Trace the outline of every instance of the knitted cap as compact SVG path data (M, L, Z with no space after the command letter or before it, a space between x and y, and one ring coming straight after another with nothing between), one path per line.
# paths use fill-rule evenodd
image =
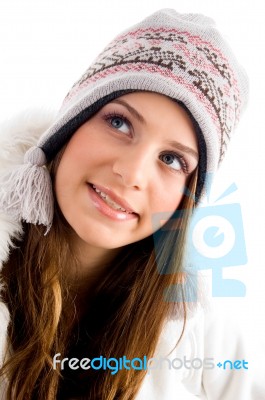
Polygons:
M24 166L20 167L9 179L0 200L0 208L13 213L18 218L35 224L39 223L51 228L53 213L52 208L53 202L49 175L43 166L52 159L80 126L108 102L124 94L135 91L149 91L163 94L182 103L196 121L199 147L199 175L197 195L201 192L206 173L214 172L224 155L232 133L246 104L248 89L248 80L227 44L215 28L213 19L197 14L180 14L170 9L164 9L155 13L118 36L109 44L74 85L67 95L53 125L42 136L37 146L26 153Z

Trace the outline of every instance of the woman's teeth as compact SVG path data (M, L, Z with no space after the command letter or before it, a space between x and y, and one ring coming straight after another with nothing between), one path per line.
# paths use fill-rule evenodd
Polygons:
M123 208L118 204L111 199L107 194L103 192L98 189L93 185L92 186L93 188L100 197L111 207L116 210L118 210L130 214L132 213Z

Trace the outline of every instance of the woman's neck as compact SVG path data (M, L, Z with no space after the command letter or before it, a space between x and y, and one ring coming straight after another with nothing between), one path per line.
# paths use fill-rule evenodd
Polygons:
M75 268L70 271L68 275L70 284L72 289L71 290L75 299L75 303L78 315L83 314L87 307L87 302L91 296L99 280L104 277L107 268L121 250L122 249L104 249L89 245L77 236L74 233L70 240L72 253L76 259Z

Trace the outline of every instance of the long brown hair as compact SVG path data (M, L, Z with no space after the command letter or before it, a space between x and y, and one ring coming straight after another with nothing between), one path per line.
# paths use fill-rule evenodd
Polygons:
M146 356L148 358L153 356L164 324L173 312L183 320L185 326L186 312L185 296L180 289L178 296L180 300L176 303L164 300L166 288L183 281L183 264L185 249L185 238L190 216L194 207L193 195L196 189L197 171L191 178L188 186L190 195L184 196L180 208L185 211L178 220L170 219L170 229L161 229L156 235L156 244L152 236L131 245L126 246L108 268L103 278L97 284L88 298L87 311L80 321L76 316L75 300L66 277L66 269L74 266L77 262L71 249L70 240L71 229L56 206L52 228L46 236L44 227L24 223L24 239L17 243L2 271L2 279L5 285L3 295L11 316L11 322L9 326L9 355L1 374L7 374L8 380L7 400L21 400L30 399L51 400L73 396L76 398L109 400L120 399L127 400L134 399L146 374L145 370L121 370L113 376L109 371L88 371L76 372L72 370L61 371L53 368L53 356L60 352L62 357L97 357L101 355L107 358L113 357L118 358L125 355L129 359ZM51 174L54 175L59 159L58 155L56 160L51 163Z

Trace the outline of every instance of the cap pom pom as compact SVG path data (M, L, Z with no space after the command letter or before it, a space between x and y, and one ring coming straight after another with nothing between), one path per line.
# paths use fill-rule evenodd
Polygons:
M53 209L54 202L53 198L51 177L45 166L46 161L46 157L42 149L38 147L33 147L26 152L24 160L25 164L20 166L7 175L4 179L4 183L0 190L0 209L13 216L18 220L23 220L29 223L36 224L44 224L47 228L45 235L48 233L52 224L54 210Z

